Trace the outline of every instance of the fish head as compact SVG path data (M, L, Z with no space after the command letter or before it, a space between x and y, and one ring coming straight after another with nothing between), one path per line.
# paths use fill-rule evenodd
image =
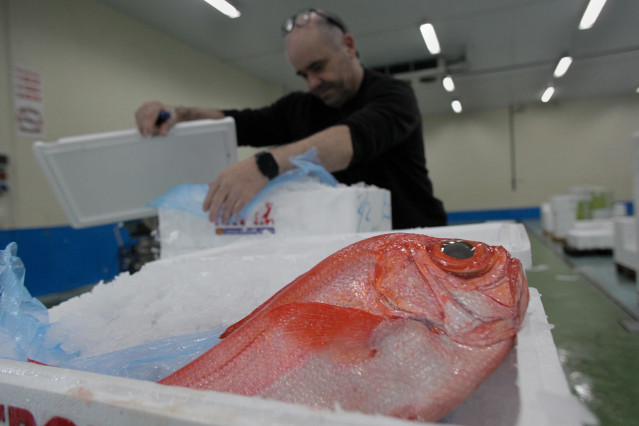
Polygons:
M521 324L528 302L528 290L524 272L518 259L512 257L507 250L500 246L491 246L481 242L458 239L435 238L423 235L405 234L378 252L374 281L378 291L390 306L396 309L400 315L421 321L433 332L444 333L450 338L460 343L478 345L487 345L515 335Z

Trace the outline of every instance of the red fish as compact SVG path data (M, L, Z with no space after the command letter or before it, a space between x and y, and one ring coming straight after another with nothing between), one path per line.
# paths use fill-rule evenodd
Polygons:
M352 410L426 421L436 421L462 403L494 371L510 350L528 304L528 290L521 264L503 248L470 241L433 238L425 235L396 233L370 238L351 245L333 254L283 288L249 315L226 330L220 343L186 366L159 382L164 384L258 396L323 408Z

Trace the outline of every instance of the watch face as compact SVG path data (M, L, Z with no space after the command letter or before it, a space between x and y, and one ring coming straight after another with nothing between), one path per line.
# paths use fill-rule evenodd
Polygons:
M279 174L279 167L277 163L271 153L267 152L261 152L256 155L256 159L258 167L262 174L270 179L272 179Z

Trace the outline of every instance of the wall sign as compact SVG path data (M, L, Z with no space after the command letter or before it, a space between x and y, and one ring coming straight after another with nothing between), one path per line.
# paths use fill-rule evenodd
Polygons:
M18 136L39 138L44 137L44 119L43 108L42 81L40 73L17 65L13 70L14 116Z

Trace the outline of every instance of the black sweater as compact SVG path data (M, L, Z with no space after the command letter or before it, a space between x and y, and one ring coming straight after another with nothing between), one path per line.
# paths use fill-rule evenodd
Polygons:
M434 195L426 164L421 122L421 117L413 91L407 84L366 69L364 79L357 95L338 109L326 106L320 99L308 93L296 92L285 96L270 106L258 109L234 110L224 110L225 115L235 118L238 144L259 147L285 144L299 140L332 126L341 124L349 126L353 144L353 158L346 170L333 173L337 180L346 184L361 182L390 190L393 229L402 229L427 226L442 226L446 224L446 214L442 204Z

